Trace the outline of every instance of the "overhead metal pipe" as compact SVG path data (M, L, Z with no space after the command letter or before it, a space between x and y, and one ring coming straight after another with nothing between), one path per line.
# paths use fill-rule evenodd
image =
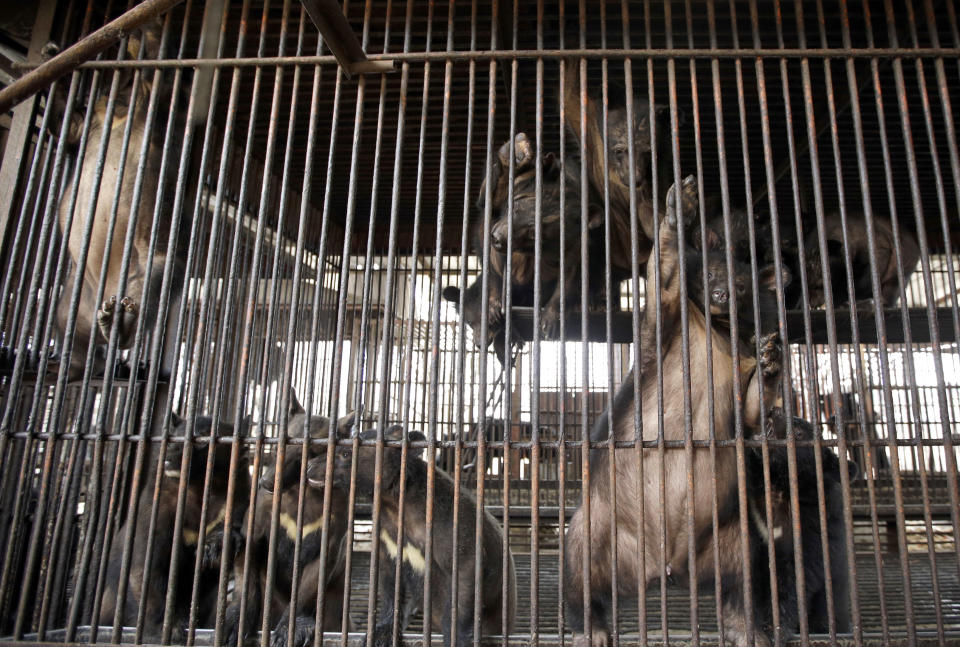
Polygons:
M156 17L180 3L183 0L146 0L116 19L76 43L56 56L20 78L0 92L0 114L5 113L13 107L91 59L148 21Z
M349 23L346 19L337 0L301 0L302 5L323 37L326 46L336 58L348 79L357 74L394 72L396 68L394 61L373 61L369 60Z

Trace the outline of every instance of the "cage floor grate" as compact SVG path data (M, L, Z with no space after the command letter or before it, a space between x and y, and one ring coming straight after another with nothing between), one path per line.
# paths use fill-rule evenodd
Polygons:
M935 600L933 583L934 573L927 554L909 554L910 586L913 598L912 609L917 630L937 630L936 609L942 613L944 629L960 631L960 582L955 554L936 553L936 574L939 586L940 601ZM857 553L857 589L863 632L882 632L881 597L886 606L887 626L892 634L905 632L907 624L903 581L898 555L884 554L882 562L883 590L880 589L873 554ZM518 583L518 605L514 633L527 635L535 624L541 632L558 633L560 590L558 553L541 554L539 561L539 618L532 619L530 609L530 574L531 562L529 554L514 554ZM369 553L355 552L350 601L351 615L355 628L362 631L366 625ZM669 631L690 633L691 619L689 591L681 585L668 583L666 606ZM710 591L701 591L697 597L699 627L702 632L716 632L716 603L711 587ZM660 632L661 624L659 586L653 585L648 592L646 603L648 632ZM634 600L621 600L619 613L621 633L637 633L638 603ZM418 613L406 631L415 632L422 630L422 618Z

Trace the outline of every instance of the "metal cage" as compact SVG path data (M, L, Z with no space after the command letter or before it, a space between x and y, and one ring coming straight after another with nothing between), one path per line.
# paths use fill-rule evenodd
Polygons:
M952 104L960 99L958 6L948 0L514 2L188 0L149 20L2 115L0 175L0 639L13 642L308 645L475 644L955 644L960 638L960 514L955 443L960 412L960 311L953 243L959 230L960 163ZM105 0L43 0L0 10L0 83L7 85L134 6ZM310 19L341 11L371 64L341 67L343 40L354 36Z

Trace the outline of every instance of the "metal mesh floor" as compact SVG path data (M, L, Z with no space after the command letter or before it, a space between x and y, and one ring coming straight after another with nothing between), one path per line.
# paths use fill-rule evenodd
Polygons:
M914 645L960 644L960 582L955 554L938 552L935 556L939 599L934 596L934 573L928 554L909 554L910 587L916 640L912 638L907 625L906 600L898 555L882 555L883 590L879 587L874 554L857 552L858 581L856 587L860 603L860 616L865 645ZM540 628L534 645L569 645L571 634L558 632L559 590L558 554L552 551L540 557L540 616L534 620L530 614L530 554L515 554L518 582L518 605L515 633L507 644L530 646L530 629L535 624ZM350 607L355 630L347 635L326 633L322 644L360 647L365 644L367 607L369 552L354 551ZM670 583L666 589L669 645L694 643L690 631L690 602L688 590ZM717 645L715 599L711 592L701 592L698 597L700 645ZM647 595L647 634L651 645L662 644L659 587L653 586ZM637 601L625 600L621 603L619 624L622 644L637 644ZM418 613L410 622L403 640L406 646L422 645L422 615ZM213 645L213 630L199 628L193 641L195 645ZM89 627L79 627L73 644L89 643ZM63 641L63 631L50 631L45 638L46 643ZM809 645L830 644L828 636L811 635ZM132 629L123 631L121 643L133 643L133 633ZM504 644L502 638L491 637L482 641L486 645ZM885 604L888 621L885 633L882 621L881 604ZM99 642L108 642L109 630L101 630ZM432 645L442 645L442 635L433 634ZM259 644L259 636L246 641L249 647ZM938 610L942 625L942 639L938 637ZM790 645L803 644L799 637L788 641ZM23 636L26 642L36 641L36 636Z
M941 612L944 631L960 631L960 582L956 557L948 553L936 553L936 561L940 600L934 599L934 574L928 554L909 554L909 562L913 617L917 631L937 629L937 609ZM885 603L889 630L893 634L906 633L907 623L904 586L898 555L885 554L882 558L883 590L879 585L874 555L865 553L857 553L858 580L856 586L859 597L862 627L865 633L882 633L881 604ZM559 556L553 552L540 555L539 618L530 618L530 574L531 562L529 554L514 554L518 580L518 604L515 633L529 633L534 623L542 633L558 633L559 601ZM366 627L369 553L355 551L350 603L351 618L357 631L362 631ZM667 617L669 630L689 635L691 622L689 591L681 586L670 582L667 589ZM701 591L698 597L700 632L717 632L715 598L711 591ZM660 633L661 625L659 586L651 586L646 602L648 632ZM637 633L637 600L621 600L619 629L623 633ZM418 614L407 629L410 633L422 630L422 617Z

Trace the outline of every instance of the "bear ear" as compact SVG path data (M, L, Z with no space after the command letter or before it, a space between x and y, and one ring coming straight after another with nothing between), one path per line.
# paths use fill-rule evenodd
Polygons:
M170 420L172 428L176 428L184 426L185 420L179 416L176 412L172 411L170 413Z
M410 431L408 434L408 442L425 442L427 439L423 433L419 431Z
M346 438L351 437L353 428L357 423L359 419L358 411L354 410L339 418L337 422L336 435L339 438Z
M305 411L297 398L296 391L291 385L288 389L288 412L291 417L295 415L305 413Z
M454 304L454 305L458 305L460 300L460 289L455 286L448 286L443 289L441 294L443 299Z
M402 425L397 424L389 427L384 434L384 439L387 441L400 441L403 436L403 429Z
M758 270L758 284L761 289L772 291L776 291L776 277L777 275L775 265L771 264ZM788 285L792 279L792 275L786 266L781 266L781 278L784 288Z

